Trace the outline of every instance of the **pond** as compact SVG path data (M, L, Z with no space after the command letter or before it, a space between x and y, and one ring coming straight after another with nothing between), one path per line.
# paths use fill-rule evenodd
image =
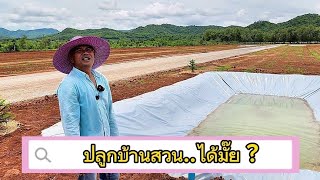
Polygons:
M320 171L320 123L315 120L313 113L307 102L301 99L284 97L243 94L233 95L227 102L222 104L215 110L203 121L189 133L189 135L198 136L297 136L300 140L300 169L308 169L316 171Z

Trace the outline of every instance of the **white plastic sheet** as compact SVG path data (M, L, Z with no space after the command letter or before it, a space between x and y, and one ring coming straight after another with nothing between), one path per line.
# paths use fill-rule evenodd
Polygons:
M120 135L127 136L182 136L187 134L190 130L198 125L211 112L235 94L240 93L281 96L293 97L305 99L313 110L316 119L320 122L320 76L290 75L263 74L234 72L210 72L199 75L195 77L139 96L114 103L114 108L119 127ZM63 130L60 123L42 131L42 135L46 136L59 135L63 135Z
M228 100L232 96L239 93L281 96L300 98L305 99L309 104L314 113L316 119L320 122L320 76L290 75L262 74L237 72L208 72L195 77L139 96L114 103L114 108L119 127L120 136L185 136L214 110L221 104ZM277 174L273 176L272 174L231 174L225 176L232 176L236 179L320 179L320 173L306 170L301 170L301 172L296 174ZM42 131L42 136L52 136L63 135L63 130L60 122L51 127ZM208 177L201 173L201 179Z

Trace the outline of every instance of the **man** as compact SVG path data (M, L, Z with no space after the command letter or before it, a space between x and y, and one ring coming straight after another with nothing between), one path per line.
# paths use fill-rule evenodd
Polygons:
M84 37L78 36L73 38L68 42L60 47L56 52L53 58L53 64L58 71L68 74L61 83L57 91L60 111L64 132L66 136L118 136L118 129L114 114L112 107L112 97L108 81L103 75L94 70L96 68L104 64L110 53L110 47L108 42L101 38L90 36ZM93 173L88 173L86 174L80 174L79 180L91 180L96 179L97 174ZM100 174L100 179L107 180L119 179L119 174Z

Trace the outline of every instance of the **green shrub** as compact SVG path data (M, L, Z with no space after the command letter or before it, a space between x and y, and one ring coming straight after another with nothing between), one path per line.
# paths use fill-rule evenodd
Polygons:
M18 125L18 123L14 121L13 120L14 116L10 111L10 105L7 103L6 103L4 99L0 99L0 135L4 135L12 132L17 129Z
M193 60L189 61L189 63L188 67L190 68L192 72L195 72L193 71L197 69L196 65L195 60L191 59Z

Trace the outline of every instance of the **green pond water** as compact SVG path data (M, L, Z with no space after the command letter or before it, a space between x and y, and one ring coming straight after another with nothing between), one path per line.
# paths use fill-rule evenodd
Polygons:
M227 102L221 105L202 122L188 134L194 136L278 136L295 136L299 137L300 143L300 169L308 169L318 171L320 171L320 125L319 121L316 121L311 110L306 101L296 98L269 96L243 94L239 94L231 97Z

